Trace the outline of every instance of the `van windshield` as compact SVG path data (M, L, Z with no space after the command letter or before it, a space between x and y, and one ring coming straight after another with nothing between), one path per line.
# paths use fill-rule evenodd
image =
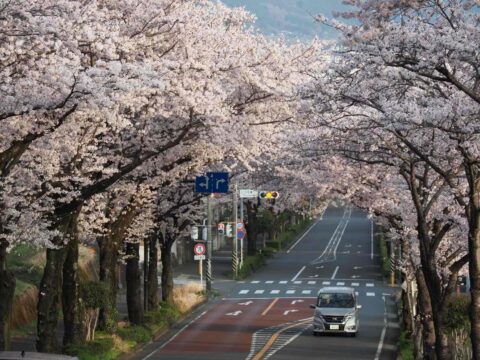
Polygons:
M355 306L354 299L353 295L349 293L321 293L318 297L318 302L317 306L327 308L352 308Z

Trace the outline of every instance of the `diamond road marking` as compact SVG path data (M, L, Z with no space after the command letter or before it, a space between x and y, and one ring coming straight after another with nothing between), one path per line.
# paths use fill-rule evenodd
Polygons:
M279 294L280 292L280 290L271 290L270 294Z
M242 290L238 293L241 294L245 294L249 293L249 290Z
M255 292L253 293L258 294L263 294L264 292L264 290L255 290Z
M295 292L295 290L288 290L287 289L286 294L294 294Z
M337 286L343 286L346 284L343 282L337 282Z
M359 286L359 283L357 282L353 282L352 281L351 286Z
M286 284L289 282L287 281L280 281L279 284Z
M330 285L330 282L328 281L323 281L322 284L325 285Z
M257 284L261 281L251 281L252 284Z
M313 285L316 284L316 281L308 281L308 285L309 284Z
M303 289L302 294L311 294L312 290L304 290Z
M272 284L275 282L273 281L267 281L264 283L268 284Z
M300 284L303 282L301 281L294 281L294 284Z
M367 292L366 295L367 296L375 296L375 293L371 292Z
M369 287L374 287L374 284L372 283L367 283L366 286Z

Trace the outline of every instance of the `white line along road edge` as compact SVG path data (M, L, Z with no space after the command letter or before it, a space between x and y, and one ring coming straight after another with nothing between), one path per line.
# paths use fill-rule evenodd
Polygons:
M151 357L158 351L163 348L171 342L189 326L207 313L208 310L206 310L189 322L184 326L176 333L169 339L160 346L153 351L148 355L141 360L144 360L148 359Z
M304 270L305 270L306 266L303 266L300 270L291 280L292 282L296 280Z
M318 224L319 220L318 220L316 221L315 221L299 239L288 249L286 253L290 253L291 250L302 240L315 225Z
M384 327L383 327L380 339L377 350L376 355L374 360L379 360L383 346L385 336L388 324L387 319L387 312L386 301L385 296L382 296L382 298L384 302Z
M374 254L373 236L373 221L374 220L370 219L371 223L371 260L373 260Z

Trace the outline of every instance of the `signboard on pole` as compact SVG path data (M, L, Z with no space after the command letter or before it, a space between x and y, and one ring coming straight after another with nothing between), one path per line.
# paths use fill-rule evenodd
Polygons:
M206 258L206 256L204 255L194 255L194 260L205 260Z
M205 244L201 243L198 243L194 245L194 254L197 255L204 255L206 251L206 247Z
M246 234L245 231L246 230L240 229L242 230L237 230L237 238L238 240L242 240L244 239Z
M219 223L217 227L218 229L218 234L220 235L224 235L225 231L225 224L221 223Z
M198 228L197 226L193 226L191 229L191 239L194 240L198 240L199 236Z
M228 189L229 173L223 172L210 172L203 176L197 176L195 179L195 193L228 193Z
M231 223L227 223L229 224L226 224L226 231L225 233L227 237L232 237L233 235L233 227Z
M258 196L258 192L257 190L245 189L241 189L240 188L239 193L240 198L257 198Z

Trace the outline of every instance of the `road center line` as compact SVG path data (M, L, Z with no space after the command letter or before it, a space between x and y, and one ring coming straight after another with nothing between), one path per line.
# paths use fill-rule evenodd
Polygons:
M382 296L382 298L384 302L384 308L385 306L384 313L384 327L383 327L380 339L377 350L374 360L378 360L380 359L380 355L382 350L385 336L387 327L388 325L387 318L387 314L386 301L384 296Z
M331 279L333 280L335 277L339 269L339 267L338 265L335 269L333 274L332 275Z
M286 253L288 254L308 233L318 222L318 220L311 225L309 229L307 229L303 235L288 249Z
M275 298L269 305L262 313L261 315L264 316L267 314L276 303L279 299L280 298Z
M296 280L304 270L305 270L306 266L303 266L300 270L291 280L292 282Z

